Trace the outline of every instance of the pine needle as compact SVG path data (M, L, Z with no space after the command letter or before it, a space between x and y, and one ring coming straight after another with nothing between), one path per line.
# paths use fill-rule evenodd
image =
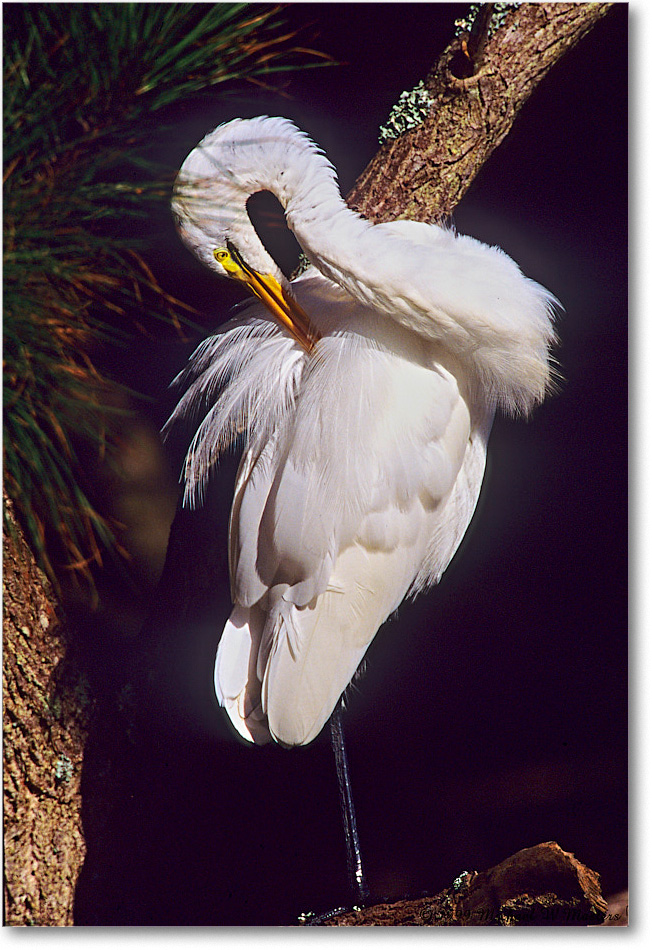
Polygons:
M167 180L145 159L150 115L213 85L230 81L263 82L278 71L324 64L324 55L296 46L279 7L230 3L206 4L186 3L4 4L4 109L5 131L4 206L4 450L5 484L37 557L56 583L56 572L64 567L92 582L92 566L102 564L102 550L120 551L116 525L109 524L94 505L87 471L89 447L96 459L115 459L116 437L129 406L128 394L103 377L96 364L103 345L124 345L138 321L134 313L165 320L180 328L183 307L162 289L143 258L137 223L167 206L172 175ZM53 565L49 538L56 535L63 557Z

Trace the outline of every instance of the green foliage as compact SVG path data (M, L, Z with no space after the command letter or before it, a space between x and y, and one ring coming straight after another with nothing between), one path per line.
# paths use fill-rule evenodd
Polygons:
M4 6L5 236L4 277L4 447L5 485L23 519L32 547L52 576L45 538L54 532L63 545L67 567L87 572L90 562L101 562L101 548L116 548L115 531L94 508L88 482L88 446L97 460L111 453L120 417L128 411L128 400L95 367L97 349L108 342L126 345L133 327L133 313L148 311L178 324L179 305L161 290L141 255L137 222L168 203L170 180L154 174L143 158L154 113L211 85L242 79L260 83L277 71L304 65L311 51L293 45L293 34L286 30L277 8L247 4L49 3Z

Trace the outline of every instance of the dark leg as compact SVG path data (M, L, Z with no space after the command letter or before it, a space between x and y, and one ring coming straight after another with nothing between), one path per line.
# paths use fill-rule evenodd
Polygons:
M364 875L354 807L341 719L342 704L340 702L333 713L330 721L332 746L335 758L346 845L349 883L356 905L363 906L368 902L369 893Z

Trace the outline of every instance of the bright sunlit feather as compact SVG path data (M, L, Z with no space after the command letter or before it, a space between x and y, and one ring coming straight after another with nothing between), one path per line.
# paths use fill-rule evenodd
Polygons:
M229 122L208 135L183 163L172 202L183 241L213 270L225 274L212 252L231 245L254 272L272 277L300 303L320 338L309 352L273 319L261 302L252 303L197 349L178 381L190 383L169 422L206 411L189 449L185 469L185 501L198 505L215 460L241 435L244 446L230 523L230 567L234 609L220 641L215 670L216 692L239 733L249 741L306 744L318 734L355 672L377 630L405 597L438 581L462 539L474 511L483 477L488 437L496 406L512 413L526 413L545 396L550 380L553 297L521 272L501 250L432 225L405 221L373 226L350 211L340 197L332 167L313 143L285 119L262 118ZM290 286L257 237L246 211L247 197L258 190L272 190L285 208L287 221L313 266Z

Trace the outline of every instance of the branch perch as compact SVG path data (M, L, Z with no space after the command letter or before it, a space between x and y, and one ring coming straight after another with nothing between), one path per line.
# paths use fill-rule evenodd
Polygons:
M450 887L433 897L404 901L345 912L314 923L323 926L582 926L602 924L608 906L601 894L598 875L577 860L573 854L563 851L556 842L547 842L518 852L484 873L463 872Z
M432 101L429 114L422 124L381 147L355 184L347 198L349 205L365 217L376 222L405 218L429 222L450 214L466 192L483 165L509 132L521 108L554 64L584 36L610 10L611 3L523 3L508 14L503 24L479 50L477 61L468 62L463 49L465 35L457 36L443 53L424 82ZM474 71L468 76L461 75L470 68Z

